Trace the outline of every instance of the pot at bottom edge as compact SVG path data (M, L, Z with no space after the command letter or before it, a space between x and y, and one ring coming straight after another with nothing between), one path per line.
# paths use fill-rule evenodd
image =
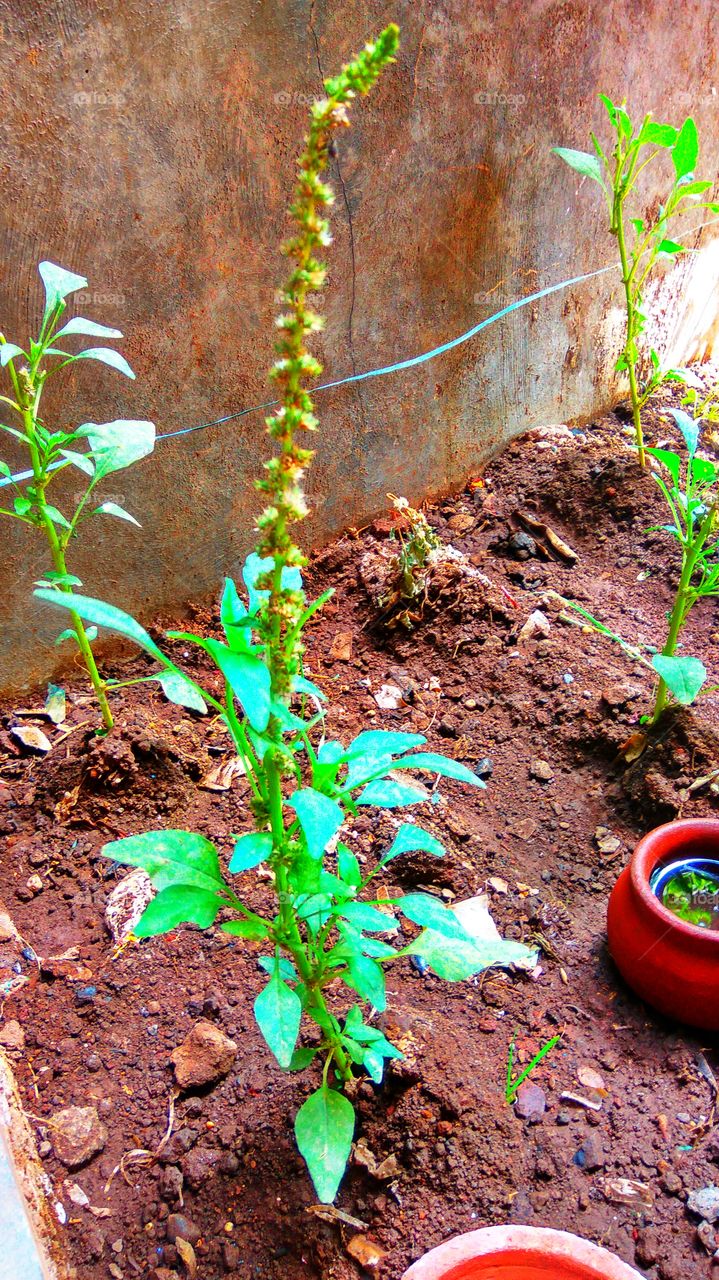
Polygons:
M655 828L639 841L629 865L620 875L610 896L607 919L609 950L625 981L646 1002L663 1014L685 1024L712 1031L719 1031L719 932L687 923L664 907L650 887L650 876L660 864L685 858L719 859L719 818L677 820Z
M510 1225L479 1229L453 1238L427 1253L406 1271L403 1280L551 1280L644 1280L640 1273L602 1248L570 1233L544 1228Z

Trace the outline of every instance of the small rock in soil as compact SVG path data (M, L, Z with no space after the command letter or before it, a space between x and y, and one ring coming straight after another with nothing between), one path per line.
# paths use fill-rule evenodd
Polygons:
M536 1124L542 1121L546 1108L546 1095L540 1087L530 1082L525 1082L518 1090L514 1108L517 1115L532 1124Z
M174 1244L180 1238L194 1245L200 1238L202 1233L199 1227L183 1214L174 1213L169 1215L166 1225L167 1239Z
M19 1050L23 1049L25 1044L25 1034L21 1025L17 1020L11 1019L0 1028L0 1046L8 1049Z
M161 1170L158 1181L158 1193L163 1200L170 1203L181 1200L184 1178L181 1170L175 1165L168 1165Z
M606 1165L606 1159L601 1141L596 1134L591 1134L585 1140L575 1157L575 1163L588 1172L595 1172Z
M94 1106L82 1107L71 1106L56 1113L51 1117L48 1127L55 1155L67 1168L76 1168L83 1165L104 1149L107 1139L107 1131Z
M177 1083L183 1089L213 1084L227 1074L235 1061L238 1046L219 1027L204 1019L200 1019L193 1027L183 1043L174 1050L171 1057Z
M364 1268L371 1271L376 1270L387 1253L365 1235L359 1234L352 1237L347 1244L347 1252Z
M719 1221L719 1186L712 1185L690 1192L687 1201L687 1208L693 1213L711 1223Z
M537 555L537 547L536 543L532 537L523 531L517 531L511 535L507 542L507 546L510 553L517 560L524 561Z
M542 759L534 759L530 766L530 775L536 779L547 782L554 779L554 771L548 762Z

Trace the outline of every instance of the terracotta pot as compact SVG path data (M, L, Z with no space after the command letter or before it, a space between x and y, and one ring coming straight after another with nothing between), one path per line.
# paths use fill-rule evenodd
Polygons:
M602 1248L569 1233L547 1229L513 1225L486 1228L458 1236L432 1250L409 1268L402 1280L643 1280L638 1272Z
M719 933L684 922L662 905L650 887L650 877L659 863L690 857L719 858L719 819L689 819L675 821L654 829L638 843L630 864L622 873L611 894L608 909L608 929L609 949L624 979L645 1001L664 1014L681 1022L707 1030L719 1031Z

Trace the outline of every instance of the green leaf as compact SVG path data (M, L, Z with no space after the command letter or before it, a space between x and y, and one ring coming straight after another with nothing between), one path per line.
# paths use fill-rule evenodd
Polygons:
M416 923L420 925L429 927L446 937L466 941L470 937L453 912L445 907L439 900L428 894L420 893L410 893L396 900L394 904L397 910Z
M224 903L220 897L204 889L185 884L170 885L157 894L151 901L133 930L134 935L139 938L151 937L168 932L183 922L192 922L203 928L208 928L213 924Z
M161 651L148 634L132 617L116 607L89 597L44 589L38 589L33 593L36 597L54 605L77 612L85 620L123 635L132 640L140 647L164 664L166 660Z
M647 448L646 451L660 462L670 472L675 488L679 488L681 462L680 458L674 453L667 450L656 448Z
M677 139L677 130L672 126L649 120L644 123L637 140L642 144L646 143L665 148L673 147Z
M94 458L98 478L125 468L153 452L156 436L154 423L144 420L115 420L110 422L98 424L86 423L78 428L78 434L87 436Z
M16 497L15 498L13 504L15 514L21 517L26 516L32 509L32 504L29 499L21 495Z
M247 609L239 596L233 579L226 577L224 585L223 594L221 599L220 612L221 621L229 647L234 651L245 650L249 647L251 640L251 630L249 626L240 624L246 623L247 616Z
M707 678L707 671L700 659L689 656L667 656L656 653L652 658L652 666L663 680L672 694L681 705L689 706L694 702Z
M286 981L298 981L298 976L297 971L291 961L286 958L282 957L278 959L272 956L264 956L259 958L257 962L259 967L261 968L269 975L273 974L277 965L279 965L279 972L281 977Z
M135 379L135 374L123 356L114 349L102 347L84 349L71 357L69 363L82 359L92 359L111 367L131 379Z
M299 894L295 901L295 908L299 919L304 921L312 934L316 935L332 914L332 905L331 900L326 894L316 893Z
M300 1109L295 1120L295 1134L298 1147L307 1164L312 1181L319 1199L323 1203L331 1203L335 1197L349 1158L355 1126L355 1114L351 1103L344 1095L323 1085L307 1099Z
M424 802L427 798L426 794L404 784L396 782L390 779L373 781L367 785L356 800L356 805L373 805L384 808L390 808L401 807Z
M315 684L304 676L298 675L293 678L292 688L294 692L309 695L321 701L326 701L326 694Z
M363 998L371 1003L378 1012L383 1012L386 1008L385 978L382 968L372 959L356 953L348 959L348 973L343 975L345 982Z
M463 764L441 754L419 752L396 760L392 764L392 769L418 769L461 781L480 788L485 788L485 783L476 773Z
M311 856L317 860L321 859L330 841L340 829L345 819L344 811L335 801L311 788L304 788L294 792L286 802L296 812Z
M532 951L521 943L500 939L480 943L472 940L463 941L447 936L432 929L425 929L412 945L412 953L424 958L434 973L444 980L453 981L464 980L496 964L505 966L514 963L525 963Z
M106 501L95 508L93 514L108 514L122 519L135 525L136 527L141 528L140 522L123 508L114 502Z
M377 1053L373 1047L368 1047L363 1056L363 1064L371 1078L376 1084L381 1084L384 1073L384 1060L381 1054Z
M713 186L712 180L695 180L697 181L682 182L679 184L682 196L691 197L700 195Z
M71 525L63 514L55 506L48 504L45 505L45 510L54 524L66 529L70 529Z
M58 645L69 639L74 640L77 644L77 635L73 627L62 631L57 637L54 643ZM97 637L98 632L96 627L89 627L85 629L87 640L92 643Z
M23 349L16 345L11 343L4 343L0 345L0 366L4 367L13 359L18 356L27 356Z
M111 339L120 339L123 335L120 331L80 317L73 317L63 327L54 334L54 341L64 336L75 334Z
M405 852L424 851L438 857L443 857L445 852L444 848L438 839L422 828L410 823L403 823L400 827L390 848L380 861L383 865Z
M229 867L229 871L234 874L241 873L257 866L271 856L273 844L272 834L268 833L262 833L250 832L240 837L235 845Z
M359 944L359 948L362 954L375 959L383 959L397 956L397 950L388 944L377 938L370 938L360 935Z
M412 749L425 744L427 740L424 735L397 731L373 730L367 730L362 732L351 742L347 751L347 757L369 756L390 757Z
M82 581L75 575L53 571L49 571L46 575L44 579L38 580L33 585L50 587L67 586L69 587L82 586Z
M716 465L706 459L698 457L694 457L690 462L692 481L699 486L713 485L719 476L719 470Z
M72 450L61 449L60 453L64 458L75 466L88 476L91 477L95 474L95 467L92 459L88 456Z
M269 926L262 920L254 918L233 920L223 923L220 928L231 935L253 940L261 940L269 936L270 932Z
M254 1003L255 1017L260 1030L268 1046L283 1069L289 1068L298 1037L302 1013L302 1007L300 999L296 992L283 981L276 966L268 984L257 997Z
M298 1071L306 1069L313 1062L318 1050L307 1047L301 1047L293 1053L289 1068L290 1071Z
M203 713L207 713L207 706L199 691L192 682L179 672L169 671L158 676L158 680L167 699L174 704Z
M269 590L259 590L256 585L259 578L272 571L275 560L271 557L261 557L253 552L246 559L242 572L243 580L248 591L249 605L249 613L256 613L260 607L269 597ZM281 585L284 590L302 591L303 586L300 568L287 566L282 569L281 580Z
M670 239L663 239L657 247L656 251L659 256L674 256L679 253L688 252L686 247Z
M347 885L353 888L360 888L362 881L362 876L360 866L357 858L346 845L339 843L337 852L339 876Z
M151 831L109 842L102 849L103 856L119 863L143 868L158 891L174 885L190 885L214 893L227 891L223 881L217 853L213 844L202 835L182 830L170 829Z
M694 421L689 414L680 409L670 408L669 412L671 413L685 441L690 457L692 459L698 446L700 430L700 423Z
M604 187L600 160L596 155L572 149L553 146L552 151L556 154L572 169L584 176L588 177L597 182L600 186Z
M267 727L270 716L270 673L264 662L259 658L251 654L235 652L217 640L210 639L205 642L205 646L230 685L253 729L261 734Z
M38 270L44 285L46 298L45 314L52 310L72 292L87 288L88 282L86 278L75 273L66 270L46 260L39 263Z
M672 150L672 157L677 180L694 171L698 159L699 145L697 129L693 118L688 117L684 122Z
M391 932L399 926L396 918L383 912L367 903L352 901L342 905L339 915L357 928L370 932Z

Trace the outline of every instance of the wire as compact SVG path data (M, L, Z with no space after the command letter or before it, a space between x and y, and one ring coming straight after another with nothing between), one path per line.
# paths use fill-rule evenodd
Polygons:
M372 378L384 376L414 367L437 357L472 339L481 331L510 313L551 294L618 268L618 264L612 264L597 270L553 284L508 305L452 340L419 355L390 365L355 374L311 388L310 395ZM156 441L179 438L233 421L252 413L276 407L281 402L274 400L245 408L206 423L198 424L158 435ZM0 488L33 477L33 471L26 471L4 478L0 478ZM52 463L48 470L54 470L67 464L63 462Z

